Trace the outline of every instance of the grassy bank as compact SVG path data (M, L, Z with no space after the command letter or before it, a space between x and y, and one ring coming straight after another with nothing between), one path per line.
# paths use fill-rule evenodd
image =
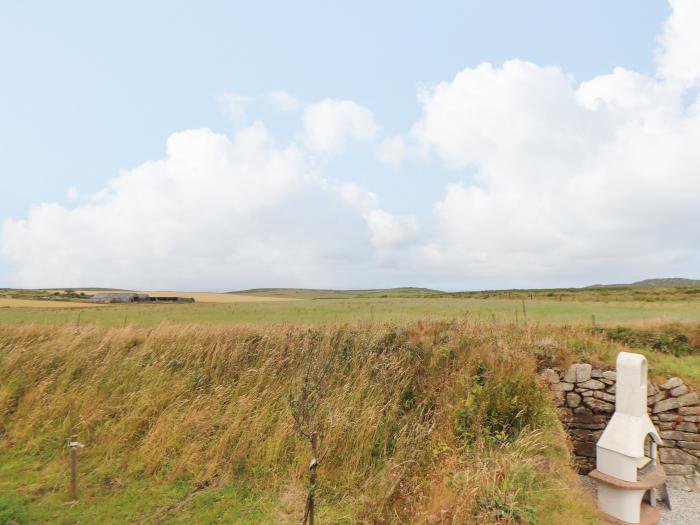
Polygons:
M312 329L160 325L156 328L87 326L0 326L0 516L22 523L178 523L182 522L295 523L301 518L309 457L308 446L295 430L290 406L311 376L318 402L317 420L326 454L319 470L320 523L475 523L596 523L593 503L577 489L564 434L536 376L537 363L575 359L579 354L599 360L612 360L617 345L580 328L527 328L470 321L458 323L431 322L398 326L374 325ZM78 503L66 504L66 438L75 431L86 447L80 451L81 497Z

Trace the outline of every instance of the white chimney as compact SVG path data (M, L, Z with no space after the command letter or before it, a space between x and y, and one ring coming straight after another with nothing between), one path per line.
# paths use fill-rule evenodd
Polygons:
M597 443L596 454L596 469L588 475L598 481L598 508L616 523L653 524L659 520L659 513L655 506L656 494L655 489L665 483L665 473L656 460L656 446L662 441L647 413L647 362L645 357L639 354L620 352L617 358L616 406L613 416ZM642 502L648 492L649 505Z

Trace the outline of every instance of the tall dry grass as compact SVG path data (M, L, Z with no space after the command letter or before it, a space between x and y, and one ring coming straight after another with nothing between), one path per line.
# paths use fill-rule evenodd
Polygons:
M375 325L326 327L319 329L162 325L153 330L133 328L18 326L0 328L0 447L40 455L48 459L62 453L67 435L77 432L94 469L106 478L136 476L164 480L189 479L204 485L234 480L272 491L291 485L302 486L309 459L308 446L295 432L288 401L312 362L328 363L330 372L323 377L319 417L323 424L323 446L329 449L319 472L320 500L346 503L360 522L387 523L563 523L581 523L594 518L588 501L577 493L564 434L546 397L542 396L536 373L538 362L573 360L579 351L609 359L607 346L580 328L515 327L488 323L435 323L396 327ZM516 405L532 411L502 411L493 390L519 377ZM493 398L493 410L467 409L476 402L487 407ZM459 430L466 422L478 430L467 434Z

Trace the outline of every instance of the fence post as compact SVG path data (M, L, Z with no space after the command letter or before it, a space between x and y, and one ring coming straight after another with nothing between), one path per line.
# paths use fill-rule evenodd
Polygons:
M70 501L77 501L77 448L82 448L85 446L77 441L77 435L73 434L68 445L70 449L70 475L69 498Z

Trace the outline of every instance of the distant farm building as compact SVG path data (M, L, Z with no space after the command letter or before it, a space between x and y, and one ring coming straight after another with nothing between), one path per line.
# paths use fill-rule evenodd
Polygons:
M89 298L88 301L95 303L176 303L191 303L195 302L194 298L182 297L160 296L150 296L147 294L128 292L106 292L102 293L98 293Z

